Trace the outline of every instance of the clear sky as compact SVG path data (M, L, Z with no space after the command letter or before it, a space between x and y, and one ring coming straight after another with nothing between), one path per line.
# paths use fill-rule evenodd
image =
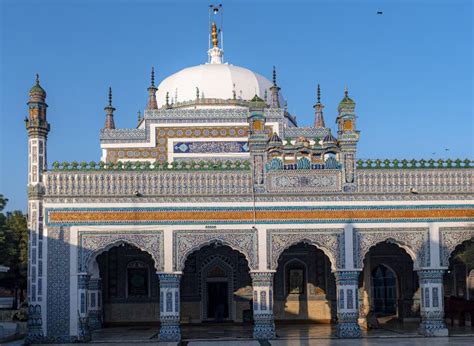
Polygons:
M222 0L225 10L225 59L230 63L246 67L270 78L272 65L277 65L279 83L291 113L296 115L300 126L312 125L316 84L321 83L326 123L334 129L337 105L343 95L344 86L348 84L350 96L357 102L358 126L362 133L357 156L364 158L473 158L473 6L471 0L392 0L260 1ZM0 0L1 59L0 84L0 137L0 190L10 201L7 209L26 209L27 135L23 121L27 113L28 90L34 83L35 73L40 73L41 83L47 92L48 114L51 130L48 140L48 164L54 161L99 161L99 130L103 125L108 85L113 86L116 127L135 127L138 110L144 109L151 65L155 66L158 81L185 67L206 62L208 42L208 1L111 0L53 1Z

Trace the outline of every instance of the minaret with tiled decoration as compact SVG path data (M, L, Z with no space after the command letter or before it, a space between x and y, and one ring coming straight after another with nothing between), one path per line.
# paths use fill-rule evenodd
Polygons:
M338 128L338 142L341 149L339 160L339 162L343 163L344 173L344 183L343 190L346 192L354 192L356 187L355 174L356 156L357 144L359 140L360 134L356 126L355 102L348 96L348 90L346 86L343 98L339 104L338 109L338 116L336 120Z
M28 132L28 217L29 241L28 286L28 340L33 341L41 338L44 334L42 322L45 318L46 293L44 288L46 283L45 273L46 261L43 256L46 252L45 237L43 233L43 219L44 215L43 206L44 192L43 173L47 168L47 137L50 130L50 125L47 121L46 115L47 111L46 93L40 84L39 76L37 73L35 85L30 89L28 102L29 114L25 120L26 128Z

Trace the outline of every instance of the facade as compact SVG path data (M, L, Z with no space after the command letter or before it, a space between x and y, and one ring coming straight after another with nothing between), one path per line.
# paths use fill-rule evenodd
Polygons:
M255 339L275 338L275 320L303 320L336 324L338 337L359 337L373 314L389 314L403 320L420 320L419 333L428 336L448 335L443 317L444 277L454 251L474 237L473 168L471 160L408 160L357 160L358 128L354 102L346 89L338 108L336 134L326 126L318 85L314 127L298 127L295 117L288 112L273 70L272 82L247 69L224 63L214 24L208 64L187 68L165 79L156 88L153 70L146 108L135 129L116 129L111 89L104 127L100 134L102 156L99 162L56 162L47 166L47 138L50 128L46 115L46 93L37 80L29 95L28 135L29 161L28 183L30 243L29 258L29 340L56 341L86 340L92 330L113 325L160 322L160 340L180 340L180 324L210 321L253 323Z

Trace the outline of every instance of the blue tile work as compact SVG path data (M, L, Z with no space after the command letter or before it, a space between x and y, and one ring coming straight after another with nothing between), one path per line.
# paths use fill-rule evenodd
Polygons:
M249 152L248 142L244 141L200 141L198 142L176 142L174 145L173 152L176 153L245 153Z
M48 278L47 297L47 340L66 342L70 341L70 332L69 328L70 322L70 276L69 231L62 228L48 228L48 270L47 274Z

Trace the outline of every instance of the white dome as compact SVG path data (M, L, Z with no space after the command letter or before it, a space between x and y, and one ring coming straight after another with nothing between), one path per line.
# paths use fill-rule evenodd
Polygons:
M264 99L266 89L268 100L270 100L271 94L269 90L272 84L268 79L248 69L229 64L211 63L186 68L166 78L160 83L156 94L157 98L158 107L163 107L166 103L166 93L169 92L169 102L177 103L188 101L194 101L196 98L196 88L199 88L200 98L209 98L226 100L233 98L234 84L237 99L250 100L257 94L260 98ZM280 105L283 106L281 94L280 92Z

